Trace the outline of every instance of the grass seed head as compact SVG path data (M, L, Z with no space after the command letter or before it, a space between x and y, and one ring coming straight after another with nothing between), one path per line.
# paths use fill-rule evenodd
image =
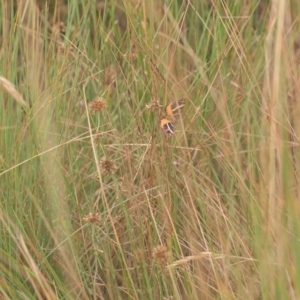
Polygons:
M158 263L162 268L166 267L166 266L168 263L169 256L167 248L164 246L158 246L153 249L153 257Z
M94 112L94 114L104 109L107 105L106 101L102 98L99 98L101 97L95 99L89 103L89 107L93 114Z

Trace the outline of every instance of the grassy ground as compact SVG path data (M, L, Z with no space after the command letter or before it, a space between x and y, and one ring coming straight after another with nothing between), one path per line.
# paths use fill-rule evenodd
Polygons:
M256 1L153 1L68 1L52 1L47 8L45 1L24 0L13 3L6 1L0 3L1 26L0 51L0 237L0 299L269 299L300 299L299 144L299 48L300 44L299 25L300 4L298 0ZM165 136L159 125L166 104L182 98L187 102L172 137Z

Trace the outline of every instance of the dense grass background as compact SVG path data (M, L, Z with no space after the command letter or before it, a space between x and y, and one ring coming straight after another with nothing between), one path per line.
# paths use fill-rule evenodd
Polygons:
M1 299L274 299L300 299L300 289L299 114L300 5L298 0L256 1L116 1L45 1L21 0L0 2L1 27L0 50L0 227L0 291ZM160 129L159 122L166 104L181 98L187 99L182 120L176 123L176 134L168 139Z

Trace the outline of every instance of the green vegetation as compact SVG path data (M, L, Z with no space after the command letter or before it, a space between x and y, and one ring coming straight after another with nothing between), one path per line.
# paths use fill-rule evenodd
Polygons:
M190 299L300 299L300 183L299 120L300 46L300 5L298 0L242 1L157 1L49 1L20 0L13 3L4 0L0 4L0 205L0 299ZM185 109L175 125L175 134L171 137L165 136L159 125L166 104L182 98L186 100Z

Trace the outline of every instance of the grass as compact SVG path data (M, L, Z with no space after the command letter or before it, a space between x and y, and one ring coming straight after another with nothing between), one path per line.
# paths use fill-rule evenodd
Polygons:
M167 1L165 5L160 1L53 1L48 8L45 1L0 2L1 23L0 80L0 131L0 224L1 228L0 291L1 299L270 299L298 299L300 295L299 188L299 100L299 1ZM185 97L186 104L173 136L166 138L159 125L166 103Z

